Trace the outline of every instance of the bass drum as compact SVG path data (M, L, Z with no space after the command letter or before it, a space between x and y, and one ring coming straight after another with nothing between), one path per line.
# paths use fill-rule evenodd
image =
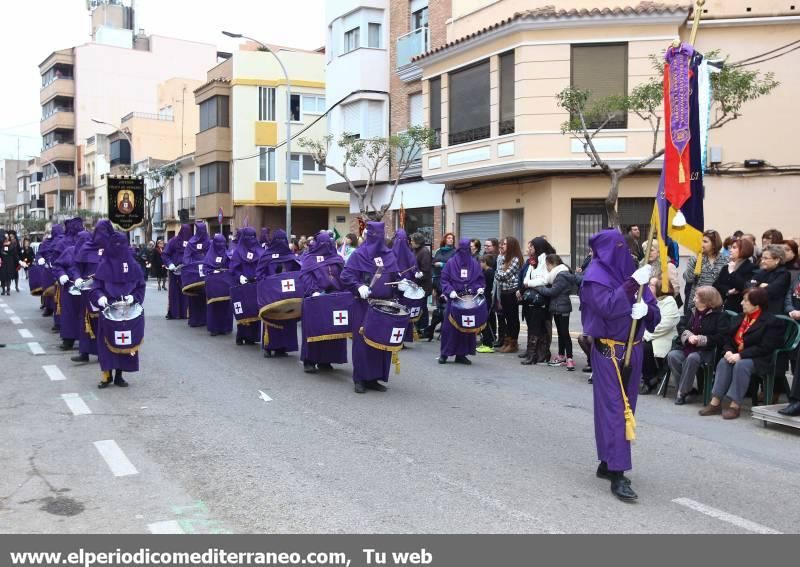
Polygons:
M408 310L401 304L393 301L383 300L370 300L368 309L363 321L363 325L359 332L363 335L365 341L369 346L381 350L397 352L402 349L405 335L409 324L410 318Z

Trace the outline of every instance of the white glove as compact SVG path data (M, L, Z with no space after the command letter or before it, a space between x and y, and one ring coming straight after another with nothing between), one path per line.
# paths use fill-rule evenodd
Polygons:
M319 292L314 292L312 295L312 297L316 297L321 295L321 293Z
M98 301L98 305L100 308L104 308L108 306L108 300L105 296L101 296Z
M66 275L62 275L63 276L60 276L58 282L59 280L60 285L64 285L69 281L69 277Z
M43 266L44 266L46 262L44 258L39 258L37 262L38 265Z
M84 279L79 277L79 278L76 279L74 283L75 287L79 287L84 283Z
M244 285L248 283L248 277L247 279L244 275L240 275L240 276L239 280L241 285Z
M174 271L176 268L175 264L174 263L170 263L168 267L166 268L170 271Z
M637 269L631 276L639 285L647 285L652 275L653 270L652 266L649 264Z
M457 292L454 290L450 292L449 297L452 299L456 299L458 296Z
M27 267L27 264L22 260L21 260L18 262L19 266L23 267Z
M646 316L648 312L648 305L641 300L632 306L631 315L632 319L636 320L640 320Z
M415 279L422 279L424 275L423 272L419 271L416 271L414 275Z
M368 298L370 294L370 290L368 286L364 285L363 285L358 288L358 292L361 299L366 299Z
M125 295L123 299L126 304L130 305L134 303L134 297L131 295Z
M477 291L477 295L484 295L485 291L485 289L483 288L479 288Z
M404 279L399 282L397 287L399 291L405 291L409 288L409 284L407 280Z

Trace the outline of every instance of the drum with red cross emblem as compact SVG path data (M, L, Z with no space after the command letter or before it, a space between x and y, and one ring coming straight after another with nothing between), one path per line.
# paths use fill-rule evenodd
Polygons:
M259 308L259 316L265 320L295 320L301 318L304 289L299 277L300 271L286 272L259 279L257 283L257 297Z

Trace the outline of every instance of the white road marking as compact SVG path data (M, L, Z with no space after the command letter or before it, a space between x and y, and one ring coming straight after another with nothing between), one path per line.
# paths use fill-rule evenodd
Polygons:
M11 322L16 325L20 325L22 324L22 320L20 317L16 316L11 316L13 317L10 317Z
M33 338L33 334L27 329L18 329L18 331L21 337L26 339Z
M65 376L57 366L53 365L43 365L42 368L47 374L51 381L62 381L67 380Z
M266 402L268 402L272 401L272 398L270 397L264 392L260 390L259 391L259 399L261 399Z
M32 354L37 355L41 355L45 354L45 352L41 345L37 342L29 342L27 344Z
M5 307L4 312L9 315L14 315L15 313L12 309L8 308L6 308Z
M87 415L92 413L90 409L77 393L68 393L60 395L74 415Z
M95 447L106 462L114 476L125 476L138 474L138 471L114 440L103 440L94 442Z
M714 518L731 524L751 532L762 534L781 534L782 532L773 529L740 517L687 498L676 498L672 502L686 507Z
M169 520L167 521L162 521L148 524L148 529L151 534L183 534L185 533L177 520Z

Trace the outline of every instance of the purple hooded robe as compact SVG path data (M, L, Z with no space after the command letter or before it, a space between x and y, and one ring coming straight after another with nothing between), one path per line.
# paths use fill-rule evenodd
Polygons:
M209 237L206 223L198 220L195 224L195 234L189 241L183 252L183 264L186 266L193 264L198 264L202 262L210 246L211 241ZM206 326L206 300L204 287L200 287L199 294L187 297L189 313L188 325L191 327L202 327Z
M243 276L255 282L257 275L257 268L259 261L265 252L258 241L255 230L251 227L245 227L240 230L237 245L233 252L229 265L232 274L234 287L240 285L240 277ZM237 339L254 343L259 341L260 326L258 322L243 324L237 322Z
M91 305L98 307L101 297L105 297L109 303L120 300L127 295L132 295L135 302L143 304L146 288L144 273L129 247L127 234L115 232L111 238L97 269L90 297ZM108 347L104 317L99 318L97 341L98 345L98 357L102 371L120 370L130 372L139 371L139 350L133 354L114 354ZM138 323L143 328L144 320Z
M286 232L278 229L272 236L269 246L264 253L258 263L256 272L259 279L281 273L294 272L299 271L301 267L297 256L290 251ZM268 341L261 341L265 351L281 350L287 352L298 351L297 320L283 320L271 322L267 321L261 324L267 326L264 333L264 338L268 337Z
M311 297L315 292L323 294L337 292L342 290L340 279L341 272L344 266L344 261L336 252L335 245L328 231L321 231L314 239L308 249L308 253L302 257L302 265L300 279L304 287L306 297ZM305 321L319 315L307 310L304 303L303 312L301 358L304 362L338 364L347 363L347 339L340 339L311 343L307 342L306 326Z
M177 235L170 239L162 253L162 260L166 268L172 265L177 266L183 264L183 255L185 250L192 235L192 229L190 224L183 224L180 229ZM182 292L180 276L170 270L169 275L168 304L168 312L172 319L184 319L187 317L188 299Z
M76 260L77 252L91 237L90 233L81 230L74 240L74 244L66 247L54 262L53 271L56 278L66 275L70 281L61 287L60 294L60 337L66 341L74 341L80 339L80 328L83 323L81 296L69 293L72 283L80 277L80 270Z
M64 237L64 226L60 224L54 224L51 228L51 232L50 237L41 244L38 250L36 261L40 258L44 259L48 267L47 268L52 272L50 267L58 256L58 252L54 249ZM60 317L57 313L55 297L52 293L48 295L42 295L45 308L54 314L54 325L57 329L59 325Z
M101 220L96 224L93 236L78 249L76 256L77 265L82 279L93 277L114 232L111 222L107 220ZM99 310L91 305L89 298L91 291L84 291L81 295L83 321L79 329L79 353L97 355L97 339Z
M233 323L233 313L231 300L211 303L207 303L206 308L206 322L208 331L212 333L223 334L228 334L232 331ZM227 270L229 267L229 259L227 255L227 245L225 236L221 234L217 234L213 238L209 249L203 261L205 268L205 273L210 274L215 271L220 270Z
M351 328L353 336L352 357L354 383L379 380L388 381L391 365L392 353L370 347L363 339L359 331L369 306L368 300L361 300L357 290L363 285L369 286L380 262L383 268L381 275L372 287L371 299L392 299L395 291L394 286L386 285L400 280L396 257L385 241L385 225L381 222L369 221L367 225L364 244L353 251L345 266L340 279L344 287L356 296L351 313Z
M461 239L455 253L446 263L442 270L440 279L443 295L447 300L447 307L442 325L440 355L444 357L474 355L475 353L477 335L460 332L451 324L449 318L450 295L453 290L459 295L470 294L476 294L479 289L485 288L485 279L479 263L471 256L469 239Z
M594 418L597 451L599 460L606 462L610 471L626 471L631 469L631 443L626 438L623 396L612 355L617 359L621 371L632 320L631 311L639 286L631 277L636 267L624 238L616 229L606 229L592 236L589 241L593 256L593 260L586 272L580 292L583 332L595 339L591 352L591 365L593 370ZM638 326L635 345L631 357L631 376L625 390L631 409L635 411L641 377L643 354L641 340L645 330L652 331L660 321L660 312L653 294L645 286L643 300L648 306L648 312ZM601 339L610 339L619 343L610 350L597 342Z
M402 278L414 282L416 281L414 275L418 269L416 256L410 246L407 234L405 230L401 228L396 231L392 244L392 249L397 260L398 268ZM413 343L414 339L414 323L410 322L405 332L404 339L404 343Z

